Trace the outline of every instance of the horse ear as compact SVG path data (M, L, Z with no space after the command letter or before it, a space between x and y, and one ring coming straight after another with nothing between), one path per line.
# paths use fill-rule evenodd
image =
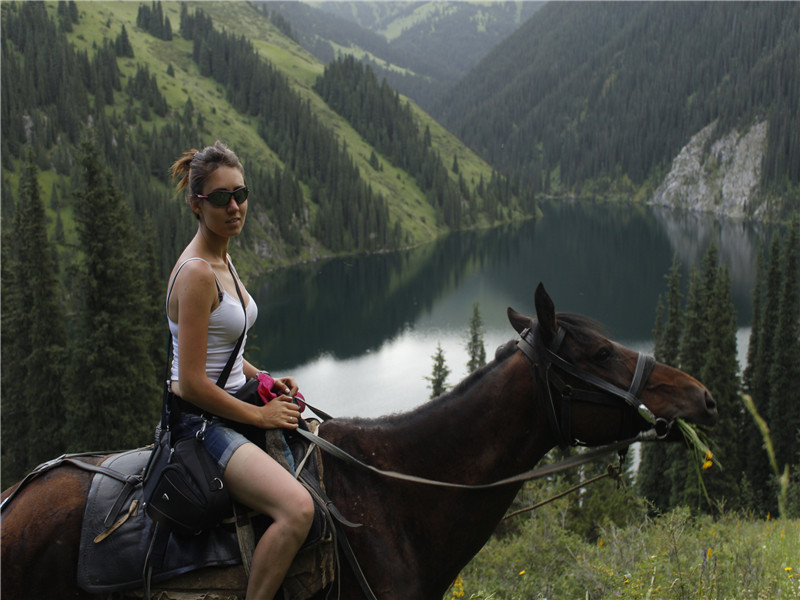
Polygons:
M552 300L546 291L541 281L536 288L535 297L535 303L540 330L546 344L550 343L557 333L558 327L556 320L555 308Z
M513 327L518 333L522 333L523 330L531 325L531 319L528 317L519 313L512 308L508 306L507 311L508 318Z

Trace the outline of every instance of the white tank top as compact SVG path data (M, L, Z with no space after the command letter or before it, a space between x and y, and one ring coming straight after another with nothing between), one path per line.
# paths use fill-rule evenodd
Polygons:
M244 312L240 301L225 290L215 276L221 295L221 302L210 314L207 345L206 370L207 375L215 384L226 364L244 328ZM247 381L243 371L243 354L246 343L246 335L236 358L225 386L226 391L234 393ZM179 382L179 359L180 347L178 331L178 324L170 320L168 308L169 292L167 298L167 314L170 331L173 339L173 357L171 369L171 379ZM247 291L243 289L243 296L246 300L247 327L248 331L255 322L258 311L256 303ZM186 259L178 268L173 283L181 268L189 261L198 260L209 263L198 257Z

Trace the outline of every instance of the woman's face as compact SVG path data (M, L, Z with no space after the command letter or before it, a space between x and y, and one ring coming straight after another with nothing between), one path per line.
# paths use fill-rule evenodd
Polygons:
M212 232L222 237L233 237L239 235L243 227L248 205L247 201L237 204L232 194L227 204L223 206L217 206L208 201L193 196L191 204L193 210L200 218L201 223ZM212 172L206 180L202 193L206 196L215 191L226 191L231 192L245 186L243 173L235 167L221 166Z

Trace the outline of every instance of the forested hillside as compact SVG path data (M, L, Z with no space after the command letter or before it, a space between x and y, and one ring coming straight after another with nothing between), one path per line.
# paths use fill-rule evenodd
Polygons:
M540 8L543 3L531 1L497 2L456 2L444 1L412 2L391 0L384 2L264 2L264 9L278 14L285 18L299 42L325 63L348 53L371 67L379 79L386 79L392 87L412 98L426 110L494 47L515 30Z
M8 483L36 464L68 450L120 448L145 443L157 416L164 363L163 300L166 274L197 226L168 178L168 166L185 151L221 139L236 150L244 162L250 195L247 227L230 247L240 273L250 280L276 266L343 253L382 251L427 242L448 231L526 217L533 212L532 202L417 107L381 84L368 69L350 69L360 82L359 97L352 97L348 79L325 74L325 67L285 34L285 23L273 21L250 3L2 2L2 66L0 127L2 131L2 344L3 480ZM403 117L403 127L394 131L392 118L371 122L372 112Z
M696 132L716 122L713 141L736 128L747 131L757 121L768 120L767 146L761 169L761 192L782 198L775 211L780 218L797 206L800 181L800 25L799 3L612 3L554 2L548 4L489 55L432 109L433 114L469 145L504 173L517 175L541 192L592 195L650 193L669 170L671 161Z
M241 251L248 255L247 271L257 271L295 258L337 252L396 248L429 240L447 229L441 209L426 202L427 194L407 178L402 168L384 159L381 171L369 165L372 147L353 131L352 127L309 89L324 68L270 23L269 19L247 4L185 3L63 3L51 4L3 3L3 175L13 187L24 145L30 142L43 175L45 198L69 199L68 181L76 164L74 150L89 125L103 147L101 155L133 207L136 219L149 212L157 229L156 243L159 256L175 254L162 246L178 230L178 246L192 225L184 218L167 182L167 166L184 150L220 137L232 144L245 158L252 187L265 201L256 210L261 213L241 240ZM482 175L488 182L493 171L415 107L408 107L420 126L404 135L429 141L430 154L447 153L440 158L449 166L457 155L471 193L477 191ZM69 237L69 202L52 207ZM501 200L503 207L515 209L517 202L508 195ZM395 143L417 145L416 140L395 138ZM330 223L342 231L334 235L323 226ZM450 171L449 177L458 184L459 175ZM331 222L328 216L340 213L342 217ZM237 21L248 26L231 27ZM352 210L357 202L364 210Z

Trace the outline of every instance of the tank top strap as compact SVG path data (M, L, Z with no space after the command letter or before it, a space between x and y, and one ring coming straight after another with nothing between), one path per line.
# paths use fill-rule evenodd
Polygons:
M211 269L211 265L206 260L199 257L190 257L180 264L173 278L170 283L166 300L167 313L169 310L169 299L177 277L184 265L191 261L199 260L207 264ZM221 285L212 267L212 273L214 276L219 302L222 302L223 298L223 293Z

